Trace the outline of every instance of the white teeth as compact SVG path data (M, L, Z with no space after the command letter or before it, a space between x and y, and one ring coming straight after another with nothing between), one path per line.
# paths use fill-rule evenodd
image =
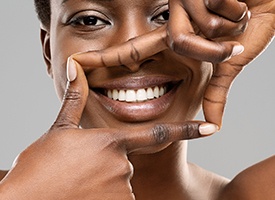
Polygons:
M123 90L119 90L118 96L118 100L121 101L125 101L126 99L126 92Z
M145 89L139 89L138 91L137 89L136 96L137 101L143 101L147 100L147 94Z
M134 90L133 89L127 90L119 90L115 89L111 90L107 90L107 96L111 99L120 101L133 102L140 102L148 100L151 100L155 98L158 98L162 96L166 93L167 89L165 86L161 86L159 87L157 86L153 88L150 87L146 89L142 89Z
M110 90L107 91L107 96L110 98L112 98L112 91Z
M117 100L119 98L119 94L118 90L114 89L116 90L110 91L112 95L111 97L108 98L114 98L112 99Z
M164 95L165 91L163 87L160 87L159 90L159 95L162 96Z
M154 99L154 95L153 90L152 88L148 88L147 91L147 99Z
M154 93L154 97L157 98L159 97L159 87L155 87L153 93Z
M126 90L126 102L136 102L136 92L133 90Z

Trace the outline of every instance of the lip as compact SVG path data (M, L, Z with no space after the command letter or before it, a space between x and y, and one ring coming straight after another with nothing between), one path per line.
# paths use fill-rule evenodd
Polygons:
M105 83L98 87L90 89L92 93L100 104L109 112L117 118L124 121L131 122L138 122L151 120L155 119L160 116L167 111L174 101L177 89L184 80L173 77L167 76L143 76L139 77L126 77L113 80ZM108 89L132 89L136 90L142 88L146 88L151 87L168 84L173 84L173 87L165 94L159 98L142 102L132 102L130 103L117 101L109 98L101 92L97 92L99 87L101 91Z

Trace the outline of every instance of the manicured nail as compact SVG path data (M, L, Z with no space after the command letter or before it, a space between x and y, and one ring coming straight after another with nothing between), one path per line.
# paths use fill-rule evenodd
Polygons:
M233 47L232 56L236 56L240 54L244 51L244 46L240 45L237 45Z
M218 131L219 129L219 127L217 125L209 123L204 123L199 126L199 131L201 135L210 135Z
M248 15L248 19L251 19L251 11L248 10L247 15Z
M70 57L69 57L67 61L67 70L66 68L67 72L67 78L69 82L71 82L75 80L77 76L77 73L75 61Z

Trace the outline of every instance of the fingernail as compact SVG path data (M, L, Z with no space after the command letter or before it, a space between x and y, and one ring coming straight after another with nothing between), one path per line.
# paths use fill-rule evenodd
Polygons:
M248 15L248 19L251 19L251 11L248 10L247 15Z
M233 47L232 56L236 56L240 54L244 51L244 46L240 45L237 45Z
M67 61L67 70L66 68L67 72L67 78L69 82L71 82L75 80L77 76L77 73L76 66L74 61L70 56Z
M219 129L219 127L217 125L209 123L204 123L199 126L199 131L201 135L210 135L218 131Z

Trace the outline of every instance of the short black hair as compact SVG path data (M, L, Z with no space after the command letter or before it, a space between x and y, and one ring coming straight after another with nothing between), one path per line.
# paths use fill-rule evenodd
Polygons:
M43 25L48 27L50 26L51 16L50 0L34 0L35 9L37 14L38 18Z

